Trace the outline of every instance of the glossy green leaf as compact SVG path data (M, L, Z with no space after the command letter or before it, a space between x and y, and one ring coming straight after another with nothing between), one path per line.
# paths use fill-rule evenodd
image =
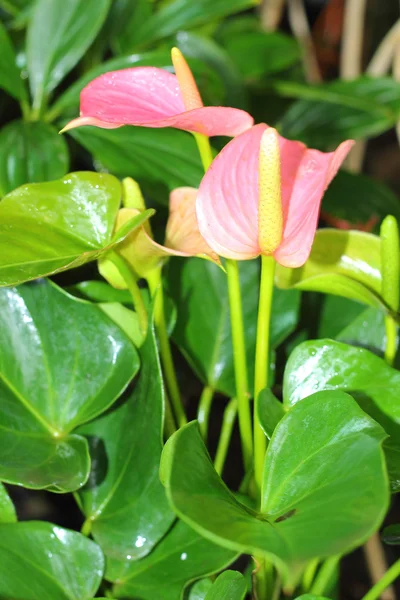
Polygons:
M400 526L399 524L395 524L389 526L385 528L382 534L382 538L385 543L389 545L400 545Z
M248 82L258 82L264 77L283 70L300 61L301 55L299 46L295 39L287 35L277 32L269 33L261 31L244 32L239 35L227 37L225 43L225 48L244 79Z
M11 523L17 521L17 517L15 508L13 503L4 485L0 483L0 523Z
M392 127L400 116L400 84L391 78L372 78L364 76L359 79L348 81L339 80L320 86L288 82L279 82L273 85L280 94L303 99L294 103L286 113L280 125L282 135L292 138L300 139L312 147L325 148L349 138L355 139L375 136Z
M294 585L302 567L310 559L345 552L360 544L378 528L386 512L388 504L388 486L381 444L385 434L381 427L365 414L351 397L341 392L326 391L307 398L295 405L283 418L277 426L268 447L265 463L261 512L257 513L239 502L216 474L195 422L182 428L169 439L164 449L160 473L171 503L180 518L214 542L245 553L265 556L279 567L287 584Z
M389 475L393 491L400 490L400 404L398 400L400 392L400 372L392 368L382 359L367 350L331 340L306 341L297 347L291 355L285 369L283 392L285 405L293 405L303 398L320 390L343 390L353 395L365 412L371 415L385 430L390 437L384 441L383 445L388 463Z
M206 595L205 600L244 600L247 592L247 583L244 577L240 572L234 571L225 571L217 577L212 587Z
M231 564L237 558L237 553L212 543L201 536L183 522L178 521L150 554L141 560L121 563L113 562L107 566L106 578L116 582L113 592L116 597L137 597L143 600L154 600L158 598L165 600L180 600L185 587L194 580L217 572Z
M110 0L68 0L67 4L65 0L37 0L28 29L27 38L27 65L31 90L34 106L37 110L41 108L43 101L65 76L78 62L95 38L106 17L110 4Z
M384 355L386 343L385 318L383 312L373 308L368 308L363 311L352 321L348 325L335 335L336 340L355 346L360 346L372 351L376 354Z
M125 48L125 52L131 51L137 44L141 45L148 44L172 35L181 29L189 29L228 15L233 14L254 6L260 2L257 0L198 0L194 2L191 0L174 0L164 5L149 18L141 22L134 32L132 30L131 48Z
M200 59L206 63L215 70L224 85L225 91L225 98L223 104L239 108L246 109L248 101L246 91L240 73L224 48L218 45L213 39L190 32L186 31L180 31L176 36L176 44L185 56ZM199 89L203 94L203 88Z
M87 520L91 521L91 529L94 537L109 558L136 560L148 554L169 528L175 517L169 507L158 473L162 444L164 397L163 385L154 332L150 329L145 342L140 351L142 365L134 391L125 402L109 413L80 429L79 433L86 436L89 442L93 468L88 482L81 492L83 509Z
M273 433L276 427L285 414L284 408L282 404L274 395L270 389L265 389L258 395L258 416L260 425L269 439L271 439Z
M15 51L6 29L2 22L0 20L0 46L1 50L0 55L0 87L20 101L21 100L26 98L26 94L23 82L19 68L17 67Z
M42 182L61 178L67 173L69 165L69 154L65 138L59 135L56 129L45 123L37 122L13 121L0 130L0 197L28 182Z
M0 416L0 444L3 450L0 468L0 479L33 488L48 488L54 491L71 491L83 485L87 478L90 466L86 439L72 432L76 427L104 412L120 395L139 368L138 356L128 338L94 305L72 298L47 280L14 288L5 288L0 291L0 389L2 408Z
M324 229L317 231L309 259L302 268L291 269L277 265L275 283L283 289L292 288L309 291L314 291L343 296L374 307L387 310L380 296L381 288L381 275L380 238L374 235L358 231L346 231L334 229Z
M0 204L0 286L11 285L79 266L95 259L112 248L119 240L113 240L112 233L120 201L121 187L119 181L112 176L87 172L69 174L65 178L51 182L24 185L4 197ZM138 228L153 212L147 211L135 218L135 224Z
M79 533L67 530L49 523L33 521L17 523L0 524L0 560L2 567L2 575L0 579L0 597L31 600L86 600L94 596L101 582L104 566L104 560L101 550L96 544Z
M181 186L189 186L198 187L204 173L198 153L195 140L191 134L174 129L152 129L126 126L116 130L108 130L91 127L85 127L67 132L73 137L93 155L103 165L115 175L122 177L130 176L139 182L162 183L170 189ZM165 203L168 199L166 194Z
M143 340L143 335L141 331L139 319L137 313L121 304L117 302L107 302L105 303L99 303L99 308L115 323L122 329L131 340L136 347L141 347Z
M209 578L204 578L194 583L190 588L187 600L205 600L206 595L211 588L213 584L212 580Z
M226 275L221 269L211 262L195 258L183 261L171 261L168 267L167 278L168 290L178 309L177 323L173 332L173 339L185 356L198 376L204 383L229 396L235 396L235 386L229 305ZM253 382L259 279L259 262L254 260L240 262L241 287L249 376L249 381ZM271 325L271 345L274 349L293 331L297 323L299 304L299 294L295 292L288 293L275 289Z
M333 180L324 195L322 206L322 218L327 213L339 219L343 219L352 224L364 224L371 222L375 232L379 232L379 222L390 213L400 220L400 208L397 196L382 182L362 174L340 171ZM375 224L370 220L375 217Z

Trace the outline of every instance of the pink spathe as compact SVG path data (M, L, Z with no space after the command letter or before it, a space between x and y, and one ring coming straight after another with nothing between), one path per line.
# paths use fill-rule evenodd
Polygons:
M260 193L259 184L260 146L264 132L271 129L266 124L259 124L230 141L215 159L201 182L196 203L196 210L200 233L214 252L226 258L241 260L250 259L262 254L259 241L259 211ZM289 267L303 266L309 256L317 225L320 206L324 192L336 174L354 142L350 140L343 142L334 152L326 153L307 148L304 144L277 136L279 140L281 183L281 211L283 219L282 239L272 254L279 264Z
M254 119L244 110L226 107L199 107L187 111L177 76L163 69L152 67L136 67L106 73L96 78L82 90L80 98L80 117L68 123L63 131L86 125L91 125L108 129L118 128L124 125L131 125L157 128L172 127L209 136L223 135L228 136L235 136L250 128Z

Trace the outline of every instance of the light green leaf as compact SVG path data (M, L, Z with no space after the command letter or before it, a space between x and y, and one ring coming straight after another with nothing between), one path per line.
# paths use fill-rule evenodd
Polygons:
M101 583L104 566L104 559L100 549L95 543L78 533L44 522L33 521L17 523L0 524L0 560L2 567L2 575L0 579L0 598L22 598L26 600L84 600L93 597Z
M61 178L67 173L69 165L69 154L66 140L50 125L39 122L30 123L23 121L13 121L0 130L0 197L28 182L42 182Z
M261 512L257 513L239 502L222 481L214 469L196 424L191 423L182 428L169 439L163 451L161 467L161 476L171 503L180 518L212 541L244 553L266 557L278 567L288 585L295 585L302 569L307 561L349 551L363 542L378 528L387 510L389 495L381 443L385 435L381 427L366 415L352 398L342 392L327 391L308 397L294 406L277 425L268 448L265 463Z
M11 523L17 521L17 517L16 512L14 505L3 484L0 483L0 523Z
M16 63L16 54L4 25L0 20L0 46L1 50L0 55L0 87L13 96L18 100L26 99L26 93L20 71Z
M231 564L237 558L237 553L212 543L201 536L181 521L178 521L150 554L141 560L119 563L112 561L107 565L106 578L116 582L113 589L114 595L118 597L138 597L142 600L154 600L158 598L165 600L181 600L184 588L194 580L217 572Z
M240 572L234 571L225 571L217 577L212 587L205 596L205 600L244 600L247 592L247 583L244 577Z
M284 408L282 404L274 395L270 389L263 389L258 396L258 416L260 425L267 437L271 439L273 433L276 427L285 414Z
M119 397L139 368L139 358L128 338L95 305L72 298L47 280L14 288L5 288L0 291L0 393L3 408L0 415L0 444L3 449L0 467L0 480L36 489L45 488L62 492L74 490L82 486L88 477L90 465L86 440L73 432L77 426L96 417L103 412Z
M68 0L67 4L64 0L37 0L29 25L27 36L27 64L34 107L39 111L44 100L66 75L77 63L94 40L106 17L110 4L110 0Z

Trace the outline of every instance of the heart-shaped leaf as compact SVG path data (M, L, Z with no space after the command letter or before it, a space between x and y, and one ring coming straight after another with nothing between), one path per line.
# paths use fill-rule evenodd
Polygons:
M276 274L276 282L278 286L285 289L290 288L327 293L343 296L386 311L386 307L380 296L381 290L381 272L380 239L374 235L358 231L345 231L333 229L324 229L317 232L309 259L302 268L291 269L277 265Z
M171 503L179 516L203 535L224 546L258 556L264 555L277 566L287 584L293 586L306 562L313 558L343 553L360 544L378 528L387 510L389 496L381 443L385 435L380 426L363 412L352 398L342 392L327 391L308 397L294 406L278 424L268 447L265 464L261 512L257 513L241 503L228 489L215 471L195 422L182 428L169 439L163 451L161 473Z
M0 203L0 286L13 285L32 279L66 270L96 259L122 240L111 237L120 201L121 189L119 181L113 176L86 172L70 174L59 180L45 183L25 185L5 196ZM141 225L154 211L146 211L139 215L131 225L132 229Z
M119 562L111 561L107 565L106 578L116 582L113 589L113 594L117 597L138 597L142 600L153 600L158 597L164 600L180 600L185 587L196 579L215 573L226 567L236 559L237 553L217 545L202 537L190 527L178 520L150 554L138 561L131 561Z
M0 483L0 523L5 523L16 522L17 518L15 508L13 503L4 485Z
M128 337L94 305L72 298L47 280L14 288L5 288L0 291L0 392L3 409L0 414L0 444L3 449L0 467L0 479L27 487L51 489L55 491L72 491L83 485L87 478L90 466L86 439L72 432L76 427L104 412L118 397L138 370L139 364L138 356Z
M218 267L210 262L195 258L185 261L172 261L168 266L167 278L168 290L178 309L177 323L173 332L173 339L186 357L201 380L212 388L232 397L236 393L234 372L228 292L226 274ZM259 262L255 261L241 261L240 266L241 289L243 301L243 313L249 375L249 381L253 382L257 317L259 278ZM288 292L275 289L271 325L271 344L274 349L293 331L297 323L300 297L296 291Z
M60 178L67 173L69 165L69 156L68 149L65 139L50 125L38 122L13 121L1 129L0 134L0 197L28 182L41 182Z
M110 4L110 0L70 0L66 3L62 0L37 0L28 28L27 39L27 63L30 85L35 109L40 110L44 100L65 76L77 63L95 38L106 17Z
M383 444L388 464L389 474L393 490L397 492L400 488L400 405L399 401L400 387L400 372L392 368L383 360L367 350L331 340L306 341L293 351L286 366L283 389L284 401L287 405L293 405L318 390L343 390L353 395L363 409L380 423L390 437Z
M107 556L122 560L129 556L132 561L147 555L169 528L175 517L168 504L158 473L162 444L164 397L163 385L154 332L149 327L148 335L140 351L142 366L134 391L126 401L110 412L77 431L88 438L93 467L87 484L81 491L82 506L94 537Z
M32 521L6 524L0 524L0 562L2 566L2 575L0 579L0 597L30 600L86 600L94 596L100 585L104 567L104 560L101 550L95 543L78 533L44 522Z
M218 576L211 588L205 596L205 600L244 600L247 592L247 583L244 577L240 572L234 571L226 571Z
M116 176L123 177L129 176L140 182L161 183L167 186L169 190L181 186L187 186L198 187L204 173L194 138L190 133L173 129L153 129L126 126L118 129L111 130L89 127L74 129L67 132L92 154L105 167ZM165 203L168 198L165 194Z

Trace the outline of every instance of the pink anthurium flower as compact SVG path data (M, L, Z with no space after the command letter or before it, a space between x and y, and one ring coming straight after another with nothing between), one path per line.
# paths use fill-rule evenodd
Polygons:
M274 129L260 123L229 142L215 159L201 182L197 198L196 209L200 233L212 249L220 256L240 260L251 259L260 255L273 255L277 262L286 267L299 267L305 263L309 255L317 226L320 204L325 190L337 172L354 142L350 140L343 142L334 152L326 153L307 148L304 144L282 138Z
M181 52L175 47L171 52L176 75L159 68L149 67L130 68L106 73L96 78L82 90L80 98L80 116L67 124L62 131L66 131L84 125L91 125L108 129L118 128L124 125L131 125L158 128L172 127L210 136L222 135L227 136L236 136L252 126L253 118L246 112L240 109L225 107L204 107L194 78Z
M152 237L150 226L146 223L139 229L133 232L118 246L118 251L129 263L138 277L146 277L151 270L159 266L162 260L170 256L192 257L197 256L219 263L219 259L202 237L198 228L195 210L195 202L197 194L197 189L188 187L181 187L172 191L170 195L170 212L166 228L165 245L158 244ZM115 287L127 287L108 259L102 259L99 264L99 269L102 275ZM115 229L117 230L133 217L142 212L137 208L126 207L119 210Z

